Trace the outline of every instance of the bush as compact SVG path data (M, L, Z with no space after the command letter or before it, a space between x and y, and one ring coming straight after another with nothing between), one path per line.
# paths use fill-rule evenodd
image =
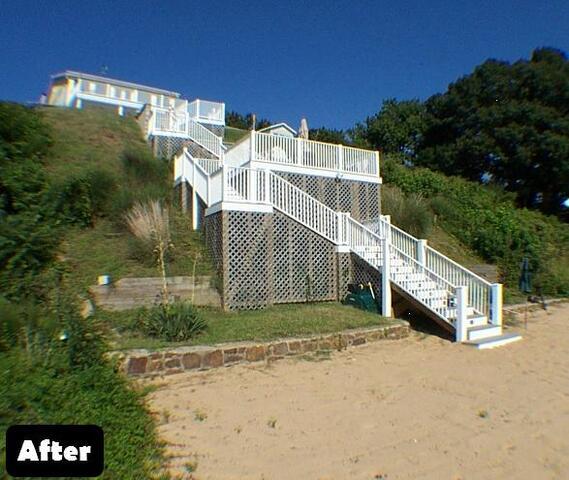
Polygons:
M103 428L105 435L105 471L101 479L130 479L135 480L151 478L160 470L163 460L152 418L145 406L142 393L129 387L127 380L116 372L111 364L106 363L94 364L80 369L70 368L64 353L51 355L49 362L40 362L19 349L14 349L0 355L0 472L4 471L5 430L13 424L96 424Z
M139 328L147 335L169 341L186 341L196 336L207 328L207 323L201 316L198 310L191 304L187 302L178 302L170 304L161 304L149 309L143 311L139 319Z
M433 222L433 215L427 203L421 194L412 193L405 195L399 188L391 186L385 186L382 190L382 213L391 215L393 224L419 238L426 238L431 230Z
M400 188L407 195L418 194L429 200L441 226L487 260L498 264L504 282L510 289L517 289L521 261L527 255L533 275L534 289L541 288L545 295L567 295L569 291L569 227L556 218L515 206L515 196L495 187L488 187L456 177L448 177L425 168L407 168L395 160L387 158L383 172L385 181Z
M49 343L55 338L59 330L58 323L53 315L45 309L31 302L21 302L17 304L12 303L4 298L0 297L0 352L4 352L18 346L28 349L33 346L38 346L43 349L48 347Z

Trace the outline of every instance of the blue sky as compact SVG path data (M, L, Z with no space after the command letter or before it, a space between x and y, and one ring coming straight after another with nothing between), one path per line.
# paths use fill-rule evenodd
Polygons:
M50 74L66 69L97 73L106 65L109 76L179 91L186 96L225 101L228 109L249 112L297 127L302 116L307 116L310 127L347 128L378 110L383 98L424 99L435 93L444 91L449 83L466 74L488 57L512 61L527 57L536 46L553 46L569 52L569 2L565 0L479 0L313 1L301 2L185 0L126 1L80 0L0 0L0 100L35 101L46 88Z

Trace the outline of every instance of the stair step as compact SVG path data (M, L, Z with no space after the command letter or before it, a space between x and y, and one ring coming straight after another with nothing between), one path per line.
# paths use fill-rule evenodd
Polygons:
M488 337L483 339L465 342L465 344L474 346L478 349L488 349L497 347L511 343L522 339L522 336L516 333L506 333L498 336Z
M468 327L467 336L469 341L480 340L491 337L496 337L502 335L502 327L499 325L487 324L483 325Z

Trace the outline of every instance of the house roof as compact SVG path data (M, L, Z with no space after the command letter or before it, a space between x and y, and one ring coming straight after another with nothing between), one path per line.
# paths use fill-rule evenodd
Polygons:
M268 132L282 127L289 131L294 135L297 135L297 132L291 127L287 124L283 122L272 125L271 125L262 129L258 130L258 132Z
M125 81L115 79L104 76L101 76L68 70L53 75L50 77L54 80L61 78L74 78L109 83L113 85L120 86L127 88L132 88L169 96L178 98L182 95L180 93L157 88Z

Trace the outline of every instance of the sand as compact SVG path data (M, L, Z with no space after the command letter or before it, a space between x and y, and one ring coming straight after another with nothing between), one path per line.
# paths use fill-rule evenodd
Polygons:
M168 443L172 471L182 473L188 460L196 463L196 479L465 479L569 479L569 304L530 314L527 331L521 325L516 328L525 338L521 341L498 349L478 351L471 347L451 343L438 337L415 333L408 339L381 342L334 353L327 359L316 361L288 359L269 365L243 365L203 372L184 373L153 381L160 387L151 396L151 407L163 420L158 432Z

